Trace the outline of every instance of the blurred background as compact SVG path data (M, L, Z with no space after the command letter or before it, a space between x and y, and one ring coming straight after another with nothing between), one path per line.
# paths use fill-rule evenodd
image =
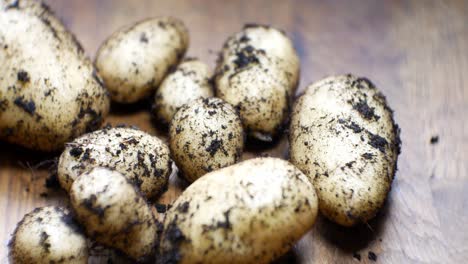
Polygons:
M190 45L187 55L199 58L213 66L219 50L227 37L240 30L245 23L270 24L284 30L292 40L301 58L301 80L298 93L304 90L306 85L329 75L351 73L369 78L385 94L390 105L395 111L395 117L402 130L402 153L399 158L399 169L387 202L381 213L369 225L348 229L339 227L321 218L312 231L307 234L284 259L283 263L444 263L466 263L468 256L468 107L468 1L367 1L253 0L237 1L195 0L191 1L167 0L99 0L46 0L49 5L81 42L87 54L93 59L99 46L108 36L121 27L149 17L168 15L183 19L190 31ZM0 238L2 242L0 262L6 262L7 251L5 246L14 227L24 214L39 205L64 202L61 195L50 195L42 185L48 174L46 169L31 170L26 164L37 164L43 157L0 142ZM156 133L146 109L137 109L127 114L114 114L108 119L112 123L125 122L136 125L152 133ZM270 149L260 150L274 156L285 157L288 142L284 139ZM177 192L165 195L162 199L173 200ZM30 181L32 172L34 177L42 179ZM254 151L246 156L259 154Z

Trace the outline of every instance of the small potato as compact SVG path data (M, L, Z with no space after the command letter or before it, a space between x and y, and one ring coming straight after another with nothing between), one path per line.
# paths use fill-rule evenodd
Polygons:
M181 106L199 98L208 98L214 96L213 88L210 81L211 75L209 68L206 64L196 59L185 59L172 73L168 74L156 92L154 106L155 114L159 120L166 124L169 124L174 115Z
M294 93L297 86L299 75L299 60L290 40L281 32L271 27L263 26L246 26L242 31L229 38L223 47L216 69L215 79L216 89L216 95L239 109L243 124L249 136L264 141L271 141L278 136L288 116L291 97Z
M84 264L88 263L88 251L86 239L72 218L68 210L58 207L44 207L38 208L26 215L18 224L9 245L10 253L9 251L10 260L13 264L48 263L63 263Z
M367 78L360 78L350 75L330 77L313 84L308 87L305 93L297 102L293 111L290 130L290 154L291 162L299 168L308 176L316 188L319 199L320 210L327 217L338 224L349 226L362 222L366 222L374 216L383 204L390 189L395 173L397 165L397 157L400 150L399 127L393 122L392 111L388 106L385 98Z
M75 38L42 2L30 0L5 0L0 3L0 139L32 149L44 151L52 151L63 149L65 143L84 133L93 131L99 127L109 111L109 97L94 69L92 63L85 55L80 45Z
M74 182L70 191L70 200L78 221L84 226L87 234L98 242L111 247L118 249L134 259L140 261L149 259L154 255L157 238L157 223L153 215L150 207L145 200L133 185L129 182L127 178L118 172L99 167L80 175Z
M162 263L267 263L283 254L313 226L318 211L317 198L313 186L300 170L283 160L275 158L255 158L207 174L189 186L175 202L166 215L161 243L161 254L158 260Z
M165 190L172 168L172 162L169 149L163 141L142 131L132 128L121 128L105 128L83 136L68 144L66 148L60 157L58 165L58 178L61 185L65 190L69 191L74 180L86 170L95 167L108 167L121 173L135 184L148 199L153 198Z
M238 115L233 107L222 100L218 98L207 98L205 99L198 99L185 105L179 110L171 121L169 130L171 154L178 167L188 181L193 182L208 172L222 168L236 163L240 158L243 150L244 138L242 124Z
M137 101L150 95L160 83L170 68L175 66L183 57L187 49L189 41L188 32L183 22L177 19L169 17L161 17L142 21L133 25L122 28L110 36L98 50L95 64L98 70L111 94L112 100L121 103L132 103Z

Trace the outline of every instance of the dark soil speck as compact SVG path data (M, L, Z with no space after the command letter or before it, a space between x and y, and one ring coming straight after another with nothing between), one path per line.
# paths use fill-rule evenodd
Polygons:
M388 144L387 140L384 138L378 135L374 134L370 134L369 139L369 145L370 145L375 148L380 150L383 153L385 153L385 148Z
M17 74L17 79L22 82L26 82L25 83L30 81L30 79L29 75L26 71L22 70L20 70Z
M24 98L24 96L20 96L22 97L18 97L14 100L14 104L19 107L23 109L26 112L31 115L31 116L35 114L36 107L34 101L30 100L29 101Z
M211 141L210 145L206 148L206 151L209 152L212 157L216 154L216 153L222 146L222 141L217 139Z

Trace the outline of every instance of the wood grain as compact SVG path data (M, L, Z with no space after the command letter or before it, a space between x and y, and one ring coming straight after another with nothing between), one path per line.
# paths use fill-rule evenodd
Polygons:
M402 130L402 153L399 159L399 169L387 202L379 215L367 225L349 229L336 226L320 217L315 226L281 262L288 263L358 263L358 253L362 263L374 263L367 258L370 251L376 254L378 263L466 263L468 258L468 121L468 31L468 1L462 1L253 1L218 1L214 0L176 1L171 0L145 1L106 0L102 1L70 1L48 0L50 6L81 41L88 54L92 57L102 41L116 29L126 24L148 17L160 15L171 15L182 18L191 30L191 44L188 55L196 56L213 65L218 50L227 36L240 29L243 24L249 22L272 24L285 30L293 39L301 57L302 65L300 91L309 83L329 75L349 72L369 77L384 93L395 112L396 119ZM0 142L0 239L3 243L0 249L0 262L7 262L6 243L17 222L34 207L47 204L66 204L66 195L60 191L47 190L44 186L48 163L36 168L41 162L55 158L53 154L36 153ZM132 107L128 112L124 109L115 109L108 121L114 124L123 122L136 125L154 134L165 134L155 128L145 107ZM284 139L270 148L251 147L245 158L267 152L274 156L285 157L288 142ZM160 199L167 203L177 197L181 184L174 176L170 190ZM439 136L438 144L430 144L430 138L435 135Z

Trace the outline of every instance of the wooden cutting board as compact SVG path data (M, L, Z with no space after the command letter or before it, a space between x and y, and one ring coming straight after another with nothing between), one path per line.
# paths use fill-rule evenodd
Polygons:
M271 24L284 29L293 40L302 60L300 91L308 84L329 75L349 72L369 78L383 91L395 113L396 120L402 130L402 153L399 158L399 169L387 202L379 215L367 225L350 228L342 228L320 217L314 227L281 262L290 263L374 263L373 258L379 263L467 263L468 257L468 121L468 77L468 1L461 1L289 1L219 1L213 0L177 1L173 0L143 1L107 0L103 1L79 0L67 1L51 0L46 1L82 43L91 58L102 41L119 27L151 16L172 15L183 19L190 29L191 44L188 55L196 56L213 66L217 52L226 38L248 22ZM0 142L0 263L7 263L7 242L17 222L28 212L38 206L50 204L67 204L67 197L62 191L43 187L48 176L47 168L56 154L38 153ZM127 108L115 108L107 121L113 124L123 123L135 125L153 134L164 136L151 121L147 104ZM243 159L266 153L279 157L286 157L288 141L284 138L273 146L250 146ZM170 190L159 200L165 203L174 200L183 185L173 174ZM97 263L106 256L95 258Z

